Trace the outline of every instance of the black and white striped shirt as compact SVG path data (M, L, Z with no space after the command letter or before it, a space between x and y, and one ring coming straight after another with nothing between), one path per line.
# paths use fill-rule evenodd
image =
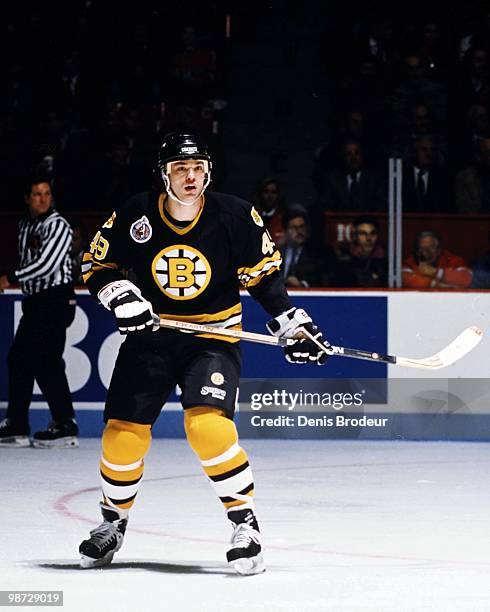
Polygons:
M9 282L19 282L23 293L27 295L37 294L48 289L72 282L72 269L70 253L73 232L68 222L55 210L51 208L46 212L33 219L28 215L19 222L19 245L20 265L9 277Z

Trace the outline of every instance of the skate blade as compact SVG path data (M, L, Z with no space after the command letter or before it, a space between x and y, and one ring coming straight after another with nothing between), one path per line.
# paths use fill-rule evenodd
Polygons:
M265 571L265 565L262 553L256 556L257 557L236 559L228 563L239 575L252 575L261 573Z
M0 439L0 446L8 447L25 448L30 447L31 443L28 436L14 436L6 438Z
M72 436L70 437L66 437L53 440L41 440L33 439L32 446L35 448L74 448L79 446L79 442L77 436Z
M106 566L110 564L116 551L111 551L100 559L94 559L85 555L81 555L80 563L80 567L83 569L97 568Z

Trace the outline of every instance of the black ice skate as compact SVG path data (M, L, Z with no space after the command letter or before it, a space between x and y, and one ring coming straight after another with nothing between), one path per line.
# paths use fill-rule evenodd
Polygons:
M78 435L78 427L73 418L59 423L52 421L48 426L47 430L36 432L33 437L33 446L36 448L71 448L79 446Z
M22 428L18 427L11 423L10 419L6 418L0 422L0 446L5 447L30 447L29 432L29 427Z
M254 513L249 509L243 510L232 510L228 512L228 518L232 521L234 528L231 540L232 546L227 552L227 559L228 563L238 574L245 575L250 575L260 573L266 570L263 558L258 524Z
M79 547L79 551L81 555L80 566L85 569L100 567L110 564L114 555L122 546L127 523L127 518L121 518L116 509L100 503L102 514L104 520L102 524L90 532L90 538L82 542Z

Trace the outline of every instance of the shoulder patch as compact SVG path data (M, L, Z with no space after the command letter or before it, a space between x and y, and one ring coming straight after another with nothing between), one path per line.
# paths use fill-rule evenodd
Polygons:
M253 206L251 210L251 215L254 222L257 226L262 227L264 226L264 223L260 215Z
M151 238L152 234L152 228L148 219L145 215L144 215L132 224L130 228L130 234L134 241L140 243L145 243Z

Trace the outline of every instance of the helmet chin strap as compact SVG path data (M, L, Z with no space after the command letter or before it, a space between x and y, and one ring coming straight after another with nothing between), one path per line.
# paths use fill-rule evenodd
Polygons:
M170 197L179 203L184 206L191 206L195 204L201 197L205 190L209 184L211 179L210 172L206 172L206 179L202 189L198 196L191 202L186 202L178 198L172 189L170 185L170 180L164 169L162 169L161 174L166 190Z

